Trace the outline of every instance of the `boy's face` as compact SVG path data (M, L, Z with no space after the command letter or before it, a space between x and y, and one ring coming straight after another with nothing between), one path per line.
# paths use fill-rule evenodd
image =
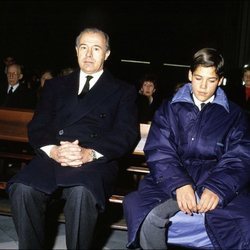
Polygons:
M208 67L198 66L196 70L192 73L193 72L189 71L189 79L191 82L192 86L192 90L197 99L201 101L201 102L205 102L207 100L212 96L213 96L218 86L222 84L223 78L219 79L219 76L216 74L215 67Z

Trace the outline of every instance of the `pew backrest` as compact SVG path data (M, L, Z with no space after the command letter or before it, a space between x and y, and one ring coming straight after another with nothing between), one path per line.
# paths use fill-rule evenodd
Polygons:
M27 126L31 120L33 116L33 110L20 109L6 108L1 107L0 110L0 158L3 159L9 159L18 160L21 162L26 162L32 159L35 153L26 151L27 148L26 145L28 145L28 141ZM1 176L0 186L0 190L5 189L6 185L6 181L9 181L3 176ZM8 167L2 162L3 166L2 166L4 174L7 171Z
M33 116L33 110L20 109L4 108L0 108L0 140L3 140L17 142L28 142L27 130L27 126Z

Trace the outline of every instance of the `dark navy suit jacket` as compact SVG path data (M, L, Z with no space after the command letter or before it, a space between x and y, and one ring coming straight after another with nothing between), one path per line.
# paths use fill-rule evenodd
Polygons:
M116 79L107 71L104 72L91 90L87 93L83 99L78 99L79 77L79 70L67 76L54 78L46 82L38 105L33 118L28 127L29 140L31 144L37 152L37 156L21 171L9 181L8 188L14 182L19 182L32 186L38 190L50 194L56 190L60 186L64 187L78 185L84 185L94 194L101 208L104 208L106 199L113 193L112 189L117 175L118 169L116 160L133 150L138 141L139 135L139 131L137 119L136 98L136 92L135 87ZM102 154L104 157L76 168L70 167L63 167L45 154L40 148L43 146L54 144L59 145L59 141L73 141L77 139L80 141L80 145L87 148L91 148Z

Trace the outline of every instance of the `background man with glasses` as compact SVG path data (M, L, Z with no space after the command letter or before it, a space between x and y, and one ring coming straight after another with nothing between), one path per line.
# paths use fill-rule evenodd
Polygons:
M21 83L20 81L22 80L23 76L22 69L21 65L17 64L12 64L8 66L6 74L7 76L7 84L5 84L1 85L0 96L0 106L6 107L17 108L33 109L35 106L36 101L32 92L28 89L26 85Z

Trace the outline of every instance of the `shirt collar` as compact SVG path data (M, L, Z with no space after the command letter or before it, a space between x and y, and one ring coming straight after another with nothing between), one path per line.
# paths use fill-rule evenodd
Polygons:
M103 70L97 72L92 74L88 74L84 72L81 70L80 73L80 79L84 79L84 83L86 80L86 76L89 75L93 76L93 78L89 81L93 82L96 82L99 78L103 72Z
M172 99L171 103L181 102L194 103L194 101L192 97L192 87L191 83L186 83L188 84L184 84L184 86L179 89ZM218 87L215 93L213 102L211 103L217 104L222 106L227 110L225 111L229 112L229 103L227 97L224 92L220 87Z
M215 96L214 95L212 96L207 100L202 102L203 101L198 100L194 94L193 92L192 95L195 105L200 109L201 105L201 103L203 103L207 104L208 103L212 103L214 99Z
M90 81L89 83L90 85L90 90L93 87L102 74L103 72L103 68L102 70L92 74L87 74L81 70L80 71L80 78L79 89L78 93L80 93L83 88L86 81L86 77L87 75L91 75L93 77Z
M7 91L8 93L11 87L13 88L13 93L15 91L20 84L18 83L14 85L13 86L9 84L8 87L8 91Z

